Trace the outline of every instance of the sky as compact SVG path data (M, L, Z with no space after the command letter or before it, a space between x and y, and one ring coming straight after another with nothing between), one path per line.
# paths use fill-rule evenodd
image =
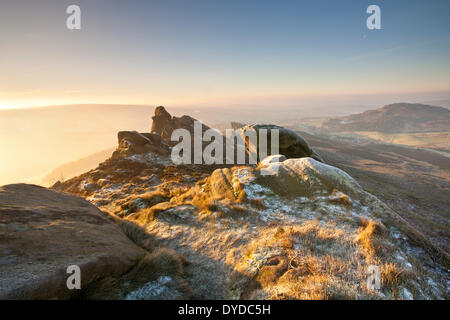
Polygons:
M76 103L101 103L167 105L220 104L269 100L278 98L286 103L295 102L298 97L373 96L412 94L418 97L450 98L450 1L400 1L298 1L229 0L205 1L172 1L68 0L40 1L2 0L0 4L0 109ZM81 30L68 30L66 26L66 9L71 3L81 7ZM381 30L370 30L366 27L367 7L376 3L381 9Z

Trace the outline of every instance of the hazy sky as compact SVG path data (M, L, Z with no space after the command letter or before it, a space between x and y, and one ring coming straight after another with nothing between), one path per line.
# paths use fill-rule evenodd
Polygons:
M162 1L69 0L40 1L0 0L0 108L71 103L185 104L260 100L269 97L283 97L335 95L441 92L450 93L450 1L374 1L264 1L260 0ZM82 30L76 31L66 29L66 9L71 3L81 6ZM366 25L366 9L371 3L381 6L382 30L367 30Z

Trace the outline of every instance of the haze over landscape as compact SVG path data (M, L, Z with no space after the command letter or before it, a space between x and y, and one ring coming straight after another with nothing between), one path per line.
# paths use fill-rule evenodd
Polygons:
M0 284L0 299L409 299L449 299L450 237L450 1L375 1L381 9L381 30L369 30L366 23L370 1L194 1L80 0L81 30L69 30L66 25L70 0L3 0L0 4ZM221 163L176 165L170 156L175 146L169 135L179 128L192 133L196 119L203 122L202 130L232 128L240 136L262 127L280 130L280 154L237 166ZM86 275L81 293L68 292L61 272L69 262L81 265ZM365 286L366 269L372 265L380 266L383 287L374 291ZM216 141L226 142L228 138L220 134ZM245 155L251 151L246 141Z

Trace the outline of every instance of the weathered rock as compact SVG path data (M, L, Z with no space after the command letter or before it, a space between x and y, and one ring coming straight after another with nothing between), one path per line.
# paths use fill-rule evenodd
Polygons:
M0 299L63 299L76 297L83 290L69 290L66 285L67 278L71 275L66 273L68 265L78 265L81 269L81 289L87 289L93 281L105 277L119 277L127 272L146 252L129 240L114 222L108 219L106 215L84 199L74 196L49 190L39 186L23 184L15 184L0 187Z
M142 134L139 133L135 131L121 131L119 132L118 133L118 143L120 144L123 140L127 140L130 144L138 146L146 145L146 144L150 143L150 140Z
M211 188L211 193L214 199L218 199L225 198L234 199L233 189L232 184L232 179L230 170L227 168L222 169L218 169L213 172L210 177L209 181Z

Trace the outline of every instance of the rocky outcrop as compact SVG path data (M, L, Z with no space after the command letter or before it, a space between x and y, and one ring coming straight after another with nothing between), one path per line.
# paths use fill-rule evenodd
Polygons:
M155 114L152 118L152 122L151 131L153 133L155 133L167 139L170 139L171 134L173 130L172 121L172 117L166 110L163 106L158 106L155 110Z
M188 130L193 137L194 131L194 122L197 120L187 115L180 117L171 116L162 105L155 109L155 114L152 118L153 120L151 130L152 133L155 133L162 137L166 142L172 143L171 138L172 132L177 129L184 129ZM211 128L206 125L202 123L202 133Z
M67 278L71 275L66 273L68 266L77 265L81 270L81 288L86 290L95 280L107 277L118 278L128 271L145 255L145 251L130 241L115 223L108 219L106 215L84 199L74 196L49 190L35 185L17 184L0 187L0 299L61 299L79 297L81 290L69 290L66 284Z
M256 160L263 160L258 158L259 156L257 148L259 147L259 134L260 130L268 130L267 145L267 154L271 154L271 130L278 130L279 134L279 153L289 158L311 157L321 162L324 162L320 155L308 145L305 139L295 132L289 129L282 127L268 124L244 125L237 123L232 123L233 128L246 144L246 153L253 152L258 155ZM196 119L185 115L179 118L171 116L164 107L160 106L155 109L151 131L159 136L170 144L177 144L171 140L172 132L176 129L187 129L193 138L194 130L194 123ZM258 141L255 147L249 146L249 139L246 139L246 133L251 130L256 131ZM224 162L226 162L226 149L227 139L222 136L222 140L224 147L223 151L224 157ZM202 137L204 132L211 128L202 123ZM210 142L203 142L204 149ZM249 161L248 153L245 161ZM238 145L235 150L239 149Z

